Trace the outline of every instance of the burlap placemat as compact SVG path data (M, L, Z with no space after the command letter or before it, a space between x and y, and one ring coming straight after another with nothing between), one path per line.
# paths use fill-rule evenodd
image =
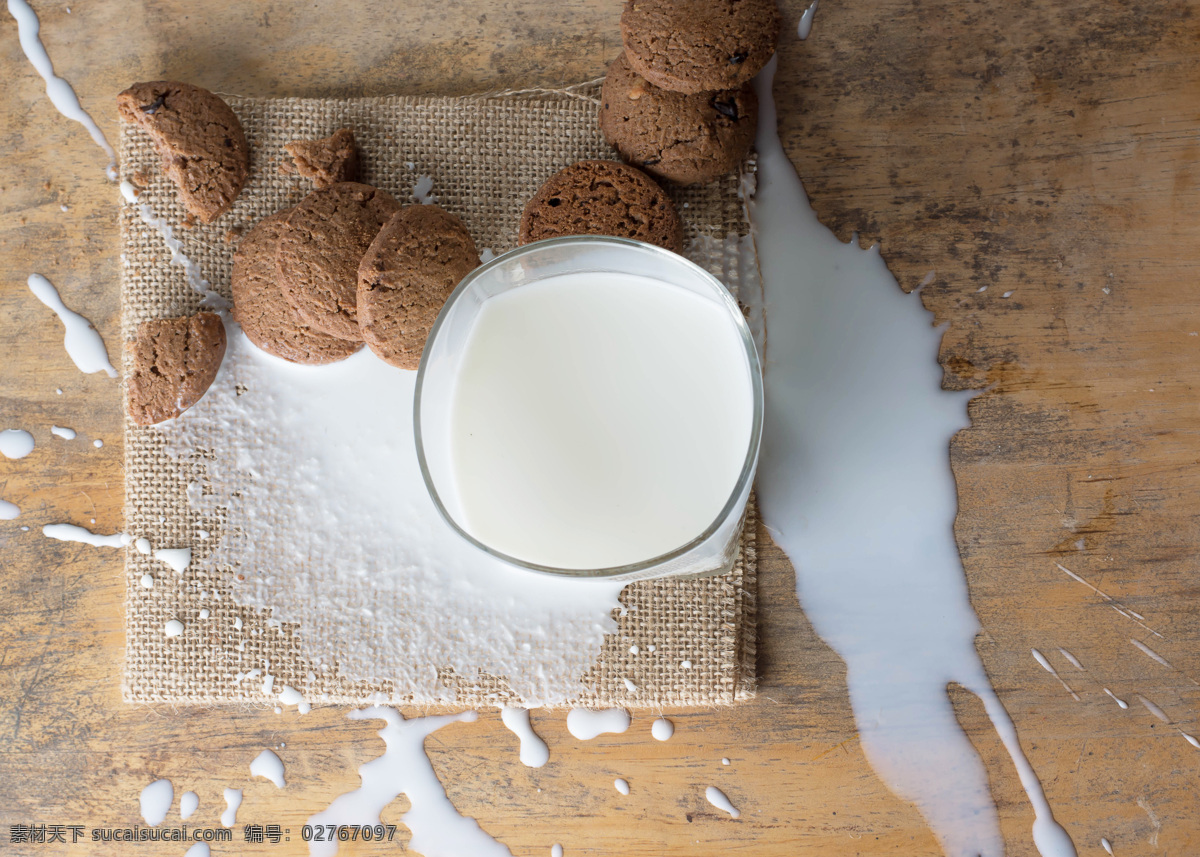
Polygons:
M225 97L242 122L252 151L252 177L233 208L211 225L187 222L147 135L134 125L122 124L119 147L122 177L143 186L139 200L163 218L212 289L228 298L232 256L238 235L262 217L299 201L311 188L307 181L284 171L286 141L324 137L340 127L352 127L362 152L363 179L410 203L416 178L431 175L437 202L463 219L480 247L500 253L514 246L522 206L550 174L579 159L616 156L600 135L595 119L597 87L593 84L558 92L509 93L471 98L261 99ZM297 687L309 701L359 704L370 702L432 704L391 681L373 683L342 674L335 660L318 665L302 651L304 629L236 603L234 569L209 569L203 563L232 522L225 511L203 515L188 503L188 483L204 484L204 449L180 461L168 455L161 432L125 422L126 530L160 545L191 547L194 559L184 576L160 576L151 590L140 583L154 561L131 548L127 557L125 698L132 702L276 704L258 682L244 680L248 665L269 664L276 685ZM737 566L729 575L697 581L650 581L631 584L624 589L617 633L607 636L599 660L583 679L588 690L574 703L639 707L730 704L755 692L755 513L751 507ZM172 255L160 231L141 217L136 206L124 205L120 215L122 242L122 333L128 341L140 321L195 312L203 299ZM689 257L716 273L735 291L746 274L746 222L736 174L705 187L670 189L685 224ZM497 705L512 699L502 676L461 677L447 671L440 676L462 705ZM163 625L174 616L192 620L213 614L223 621L190 623L200 629L182 640L166 638ZM626 688L627 677L639 688L635 695Z

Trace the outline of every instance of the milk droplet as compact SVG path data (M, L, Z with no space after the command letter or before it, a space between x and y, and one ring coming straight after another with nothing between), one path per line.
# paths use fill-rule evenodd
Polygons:
M140 794L140 804L142 817L149 826L156 826L164 821L173 801L174 793L172 783L167 779L159 779L146 786Z
M180 803L180 817L184 820L188 819L195 811L199 805L199 799L197 794L192 791L188 791L181 796Z
M622 778L618 778L614 780L614 787L621 795L630 795L630 787L628 782Z
M802 40L806 40L809 36L813 25L814 17L818 6L819 0L814 0L805 10L800 19L797 30L798 37ZM929 280L933 279L930 275Z
M506 707L501 710L501 718L504 725L518 737L520 749L519 756L521 762L528 767L538 768L546 764L549 758L549 750L547 745L533 730L530 722L528 709L513 707Z
M604 733L622 734L627 730L631 721L629 713L623 709L616 708L604 710L593 710L581 708L575 708L567 715L567 729L577 740L590 740Z
M1130 642L1144 654L1156 662L1165 667L1173 669L1172 665L1160 655L1142 642L1131 638Z
M103 371L113 378L117 377L117 372L109 360L104 342L100 334L88 319L66 307L57 290L45 276L35 273L28 276L27 282L29 289L39 300L56 314L65 328L64 346L68 355L80 371L89 374Z
M164 628L164 632L167 637L177 637L182 635L184 631L184 625L178 619L171 619L166 622Z
M627 691L631 694L635 694L638 692L638 688L636 684L630 679L626 677L623 681Z
M191 561L191 548L178 548L176 549L163 549L155 550L153 554L154 558L164 563L178 573L182 574L184 570L188 567Z
M146 537L140 537L135 540L134 545L138 552L143 555L150 555L152 551L151 543Z
M1107 838L1101 837L1101 845L1107 853L1107 854L1112 855L1114 854L1111 844Z
M12 520L20 516L20 508L15 504L5 500L0 500L0 520Z
M1122 709L1127 709L1128 705L1125 701L1119 698L1112 693L1110 689L1106 688L1103 688L1104 692L1112 698L1118 705Z
M10 459L19 459L25 457L33 450L35 445L33 436L29 432L18 429L9 429L0 432L0 453Z
M428 175L421 175L417 177L412 193L413 197L423 204L430 204L437 201L437 197L431 194L434 182L433 177Z
M152 589L154 584L154 579L152 575L148 573L144 573L140 579L141 586L146 589Z
M59 437L66 440L71 440L76 438L77 432L71 428L52 425L51 430L52 435Z
M739 818L741 813L731 802L724 792L718 788L710 785L706 790L706 797L709 803L715 807L728 813L735 819Z
M284 770L284 765L277 755L271 749L264 749L250 764L250 771L252 776L261 776L273 782L277 787L281 788L285 787Z
M104 445L103 441L99 439L95 439L93 442L93 446L96 448L100 448Z
M221 824L227 828L232 828L236 823L236 818L238 810L242 802L242 789L225 788L223 794L227 807L220 817Z
M673 736L674 730L674 726L672 722L664 717L659 717L652 725L651 730L652 736L659 741L667 741Z
M210 615L210 611L206 608L202 608L199 612L199 619L207 619Z
M722 758L721 763L722 761L722 764L727 766L731 764L731 762L729 758Z
M1070 652L1064 648L1060 647L1059 650L1062 655L1078 670L1083 671L1084 668L1081 662Z
M1170 720L1164 711L1157 705L1146 697L1139 694L1138 698L1149 712L1161 721L1169 724Z
M185 853L185 857L211 857L211 850L208 843L201 841L193 844Z
M551 849L551 857L563 857L564 852L562 844L554 844Z

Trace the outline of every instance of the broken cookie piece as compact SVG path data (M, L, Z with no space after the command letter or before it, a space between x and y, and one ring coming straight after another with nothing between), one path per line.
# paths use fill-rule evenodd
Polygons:
M315 188L320 189L340 182L357 181L359 172L359 155L353 132L347 128L342 128L329 137L313 141L299 140L285 144L284 148L292 156L296 171L302 176L312 180Z
M139 324L135 340L126 344L131 369L126 381L127 412L137 425L153 425L178 416L201 399L217 375L226 347L226 334L220 317L212 313L201 313L188 317L150 320Z
M240 121L229 106L214 93L187 83L168 81L136 83L118 96L118 109L122 119L139 125L149 134L162 160L164 171L178 189L180 201L187 210L205 223L210 223L230 208L246 181L249 173L249 150Z

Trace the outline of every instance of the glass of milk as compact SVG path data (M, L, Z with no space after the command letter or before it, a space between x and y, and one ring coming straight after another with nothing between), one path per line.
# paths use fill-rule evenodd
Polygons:
M538 241L502 255L470 273L447 300L426 343L416 382L414 416L418 460L433 502L454 530L467 541L509 563L533 571L563 576L625 580L724 573L732 568L757 461L763 414L762 374L753 339L736 301L717 279L685 258L647 243L600 236L576 236Z

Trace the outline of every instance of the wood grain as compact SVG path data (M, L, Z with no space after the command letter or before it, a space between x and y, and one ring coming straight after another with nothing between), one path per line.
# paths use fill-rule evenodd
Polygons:
M1087 855L1107 836L1118 855L1200 853L1199 753L1136 701L1144 693L1185 730L1198 732L1200 579L1196 564L1200 434L1196 429L1200 306L1194 299L1200 231L1195 163L1200 137L1200 64L1195 3L1031 0L1015 5L920 0L841 3L828 0L805 43L791 36L803 6L787 2L777 90L783 139L822 219L842 236L877 242L906 289L935 272L921 299L947 327L941 353L947 388L985 388L950 451L959 488L958 542L983 630L977 645L1058 817ZM226 785L247 789L239 822L298 826L357 782L355 768L382 751L371 724L345 721L343 711L156 710L122 705L118 686L123 648L122 585L117 553L44 540L42 524L68 520L108 532L121 529L120 403L112 380L79 374L64 354L58 322L26 292L27 273L43 272L104 334L111 353L118 343L116 188L103 179L104 158L83 131L51 108L5 17L0 25L0 149L6 158L0 181L0 426L32 430L38 446L26 460L0 460L0 495L24 511L0 527L0 824L7 853L113 853L98 845L9 847L7 825L30 822L108 826L137 824L140 788L162 775L202 798L191 826L215 826ZM874 776L858 744L841 661L816 637L798 606L787 559L762 534L761 697L734 710L679 712L671 742L653 742L644 716L624 735L581 744L567 735L562 715L533 715L553 754L547 768L527 770L494 712L431 737L427 749L455 804L521 855L544 854L557 841L571 854L938 855L939 847L917 813ZM134 80L173 77L244 96L457 93L594 79L619 50L617 0L397 4L388 2L288 4L148 0L86 5L36 3L50 56L112 140L116 138L115 93ZM1010 855L1033 854L1030 808L974 696L952 690L958 716L986 762ZM288 788L248 779L248 761L273 746L287 764ZM1056 567L1060 563L1139 614L1165 638L1157 639ZM704 802L704 786L720 785L745 814L735 823ZM1029 655L1034 646L1053 658L1083 700L1076 703ZM301 844L250 846L236 840L213 853L304 853ZM1168 670L1131 645L1145 639L1174 666ZM74 442L50 436L51 423L79 430ZM1086 671L1066 666L1058 646L1078 656ZM616 775L632 783L627 799L611 788ZM184 848L143 846L138 853L180 854ZM406 807L400 798L384 816L395 824ZM389 848L358 846L342 853L381 854ZM1123 712L1103 690L1130 702Z

